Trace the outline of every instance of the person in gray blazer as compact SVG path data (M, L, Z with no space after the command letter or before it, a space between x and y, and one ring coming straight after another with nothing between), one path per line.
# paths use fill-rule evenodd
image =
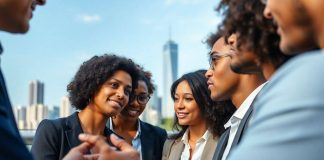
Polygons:
M223 101L215 102L211 99L207 84L207 80L204 75L207 70L199 70L199 71L187 73L173 83L171 87L171 94L173 101L174 99L175 121L174 126L179 132L169 137L165 143L163 150L162 160L185 160L192 159L197 160L212 159L219 137L224 131L223 125L234 112L235 108L231 101Z
M31 151L36 160L53 160L62 159L69 151L71 149L81 144L81 142L78 138L79 133L84 133L96 135L102 135L106 137L112 133L106 126L107 121L109 117L117 115L128 103L136 84L139 73L134 62L126 58L114 55L106 54L100 56L95 56L82 64L73 79L67 87L71 104L79 111L66 118L60 118L56 120L43 120L38 126L32 146Z
M144 110L150 98L154 91L154 85L152 81L152 75L150 72L146 71L140 66L137 67L140 72L139 77L135 91L130 103L122 110L120 114L111 118L107 123L108 127L130 144L140 153L140 159L145 160L154 160L161 159L162 155L162 151L164 143L167 137L167 132L163 129L140 120L139 117Z
M324 66L323 60L324 58L324 35L323 19L324 11L324 1L312 0L298 0L294 1L288 0L284 0L279 3L274 0L262 0L266 5L264 12L266 18L273 19L278 26L278 32L280 36L280 47L284 54L291 55L297 55L282 66L275 73L261 92L255 102L255 110L253 118L245 136L240 144L229 158L231 160L239 159L244 160L257 159L270 160L274 159L279 160L293 159L298 160L310 159L315 160L321 160L324 156L322 149L324 146L324 131L323 127L318 127L324 123L324 100L323 102L324 92L323 84L324 78L324 74L321 70ZM323 50L309 51L319 46Z

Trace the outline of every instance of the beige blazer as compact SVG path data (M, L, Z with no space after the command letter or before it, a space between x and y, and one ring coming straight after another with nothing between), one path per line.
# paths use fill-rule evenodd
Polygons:
M163 149L162 156L162 160L180 160L182 152L183 152L184 146L183 142L181 141L182 137L181 137L177 139L172 139L168 138L165 142ZM207 140L207 141L202 154L201 160L212 160L217 144L218 140L218 137L213 138L212 134Z

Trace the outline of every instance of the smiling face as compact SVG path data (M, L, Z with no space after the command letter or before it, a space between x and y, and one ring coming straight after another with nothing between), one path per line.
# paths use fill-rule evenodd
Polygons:
M28 31L29 27L29 21L32 17L32 13L34 9L35 11L36 5L43 5L45 4L45 0L0 0L0 29L6 31L13 33L24 33Z
M141 104L137 101L147 101L146 98L148 98L149 94L148 91L148 87L146 83L144 81L140 80L139 79L137 86L136 90L135 88L135 93L134 93L136 98L132 100L132 102L127 106L123 109L120 115L124 118L135 121L137 121L139 117L142 113L144 110L146 106L146 102L145 104Z
M103 84L95 95L92 102L91 103L95 105L93 105L95 110L108 117L114 116L118 114L127 104L128 103L130 94L132 90L132 81L131 77L127 72L120 70L119 70L114 73L112 77L111 77Z
M277 0L268 0L264 12L265 17L272 19L272 17L278 26L278 32L281 38L280 43L280 47L282 51L286 54L290 55L299 53L313 48L318 45L314 42L316 41L314 29L311 22L312 18L308 14L307 10L301 2L301 0L281 0L279 4Z
M232 71L230 66L231 60L232 59L228 56L223 56L225 55L231 51L231 50L230 46L226 45L224 39L225 38L219 38L215 43L212 49L210 56L211 62L211 66L207 71L205 75L208 80L207 82L208 84L208 88L211 92L211 96L212 100L217 101L222 100L226 100L230 99L239 84L239 80L240 76Z
M174 97L174 109L176 113L176 115L178 119L178 123L181 125L192 125L205 124L205 120L202 117L200 109L193 96L192 91L187 81L181 81L176 88L175 94Z

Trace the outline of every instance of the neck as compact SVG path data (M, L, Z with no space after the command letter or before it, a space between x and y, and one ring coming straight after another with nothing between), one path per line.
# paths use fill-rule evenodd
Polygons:
M266 80L270 80L268 79L272 76L276 69L273 64L269 63L265 63L261 65L262 71L263 74Z
M122 132L127 131L136 131L137 129L138 123L137 125L138 119L136 120L131 119L127 118L125 118L121 115L119 114L114 118L112 118L112 123L114 130L118 132L118 131Z
M195 142L204 135L204 134L207 130L208 128L206 122L202 122L204 123L200 123L197 125L192 125L188 127L189 131L189 134L188 139L194 142Z
M231 99L236 108L239 108L240 106L243 102L255 89L266 81L266 80L263 75L264 74L258 73L256 74L244 74L240 75L240 81L237 87L235 92L232 96Z
M105 128L108 117L105 116L99 113L94 111L93 107L92 107L88 105L84 110L80 111L78 115L80 120L81 125L84 133L92 134L97 135L103 135L104 133L104 128Z

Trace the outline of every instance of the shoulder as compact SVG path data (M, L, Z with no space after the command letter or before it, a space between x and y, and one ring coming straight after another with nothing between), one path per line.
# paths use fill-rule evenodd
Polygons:
M166 130L161 128L157 126L154 126L148 123L144 122L140 120L141 130L143 130L145 132L149 132L154 134L158 134L162 136L165 136L166 138L167 134Z

